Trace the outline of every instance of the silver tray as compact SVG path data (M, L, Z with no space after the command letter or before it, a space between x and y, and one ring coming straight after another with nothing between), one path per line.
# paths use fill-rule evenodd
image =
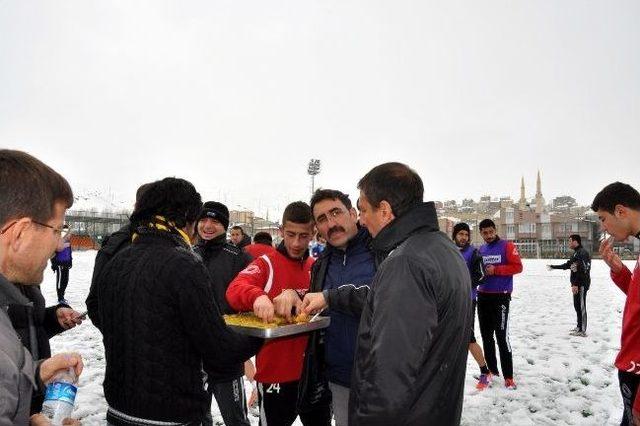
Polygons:
M312 321L307 323L286 325L270 328L264 328L248 327L232 325L227 326L232 330L240 334L264 338L266 339L282 337L304 333L328 327L330 323L330 317L325 317L321 316Z

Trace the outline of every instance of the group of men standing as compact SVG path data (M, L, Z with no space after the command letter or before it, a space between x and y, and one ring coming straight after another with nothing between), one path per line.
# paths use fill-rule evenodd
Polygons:
M514 275L523 271L516 245L498 237L495 224L487 218L478 225L485 244L476 249L469 244L470 227L458 223L451 239L439 231L434 203L423 201L424 184L416 172L402 163L385 163L370 170L359 182L358 214L347 195L337 190L319 189L308 204L299 200L286 206L282 219L282 242L276 247L227 243L229 212L221 202L203 202L192 184L182 179L166 178L140 187L129 225L108 238L98 254L87 304L92 321L102 333L106 360L104 392L108 405L107 422L112 425L210 425L210 404L215 396L227 425L248 425L242 377L250 368L245 362L256 355L256 379L261 426L290 426L298 415L305 426L346 425L454 425L460 423L468 349L481 367L478 389L486 389L499 374L495 346L497 342L505 388L515 389L508 321ZM0 149L0 342L1 424L28 424L49 424L27 400L61 369L72 367L79 373L83 364L78 354L39 358L18 335L10 313L11 306L30 306L14 286L39 284L48 258L60 247L64 212L72 203L71 189L62 177L29 155ZM616 283L628 296L623 319L622 347L616 360L624 406L623 425L639 420L640 263L632 274L612 249L612 241L605 241L599 249ZM225 324L221 314L247 310L264 320L320 312L332 318L328 329L266 341L232 332ZM640 238L640 194L628 185L616 183L604 188L592 204L604 227L618 242L632 235ZM576 255L568 263L581 307L589 284L578 276L588 267L574 235ZM60 328L66 329L82 321L76 311L57 309ZM307 249L316 231L328 243L315 263ZM476 303L485 355L472 337ZM584 331L587 319L578 313L578 326Z

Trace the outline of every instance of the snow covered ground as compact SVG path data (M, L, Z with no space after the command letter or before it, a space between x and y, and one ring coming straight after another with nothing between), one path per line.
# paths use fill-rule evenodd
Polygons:
M499 382L484 392L476 392L474 376L479 373L473 357L469 357L462 424L557 425L614 425L620 422L621 402L613 360L619 347L619 337L624 296L609 279L608 270L602 261L593 261L592 284L587 298L588 314L588 338L570 337L568 333L576 324L568 280L568 271L547 271L545 265L551 262L544 260L524 260L524 272L516 277L510 317L510 333L514 356L515 379L518 386L516 391L505 390ZM101 335L88 320L82 325L52 339L53 353L72 350L80 352L85 359L85 370L81 377L74 415L86 425L104 424L106 405L103 395L102 384L105 365ZM88 292L96 251L76 252L66 297L77 311L85 311L84 301ZM56 299L54 274L48 269L42 289L46 299L51 302ZM221 420L217 407L213 407L214 419ZM257 418L253 417L251 422L257 425ZM631 269L634 262L626 262Z

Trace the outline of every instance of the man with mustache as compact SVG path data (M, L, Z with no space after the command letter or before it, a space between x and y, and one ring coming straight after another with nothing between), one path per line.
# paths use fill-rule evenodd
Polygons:
M312 268L311 281L311 292L304 296L303 308L306 313L311 313L328 307L327 313L331 318L330 326L324 331L318 332L311 339L306 353L318 362L324 360L323 365L311 366L308 362L304 373L307 378L311 373L310 368L325 368L332 396L333 413L336 426L346 426L348 421L348 405L357 334L360 315L369 292L370 284L375 273L375 266L373 256L369 248L370 236L366 229L358 226L358 216L347 195L337 190L321 189L316 191L311 200L311 206L318 233L327 241L327 245Z

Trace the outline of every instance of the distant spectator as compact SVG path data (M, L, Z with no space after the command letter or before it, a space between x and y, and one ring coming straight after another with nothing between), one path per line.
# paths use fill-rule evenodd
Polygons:
M230 234L230 239L233 245L240 248L244 248L251 243L251 238L246 234L241 226L235 226L231 227Z
M267 232L259 232L254 235L253 244L248 245L244 247L244 251L250 255L254 259L266 254L271 254L275 249L272 244L272 236Z
M59 303L68 304L65 298L65 294L69 279L69 271L72 267L72 249L70 240L71 236L69 227L66 223L62 229L62 233L63 245L55 254L51 259L51 267L56 275L56 290Z

